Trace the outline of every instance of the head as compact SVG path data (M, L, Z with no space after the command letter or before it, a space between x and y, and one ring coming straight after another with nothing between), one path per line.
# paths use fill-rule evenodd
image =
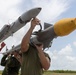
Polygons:
M16 56L20 53L19 52L15 50L15 52L14 50L12 54L15 56Z

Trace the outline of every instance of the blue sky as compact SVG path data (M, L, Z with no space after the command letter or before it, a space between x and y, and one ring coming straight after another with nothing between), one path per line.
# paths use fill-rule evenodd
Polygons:
M13 1L9 0L0 0L0 8L1 6L0 11L0 29L6 24L10 24L16 20L19 16L28 10L35 7L41 7L42 9L42 10L38 16L37 17L41 20L42 26L44 22L51 23L53 24L59 20L65 18L69 18L76 17L76 0L11 0ZM76 31L72 32L72 33L68 35L63 37L59 37L53 40L53 42L52 47L47 50L46 52L49 53L49 54L51 58L51 67L48 69L53 70L76 70L76 53L75 55L76 51L76 34L75 36ZM13 33L13 37L10 37L7 39L3 41L7 44L8 49L10 49L12 45L16 45L20 43L22 38L29 28L29 22L27 25L22 28L14 34ZM1 65L0 67L1 71L3 68ZM5 51L5 47L2 51L2 52ZM0 55L0 61L2 56L3 55ZM37 30L37 29L38 28L34 29Z

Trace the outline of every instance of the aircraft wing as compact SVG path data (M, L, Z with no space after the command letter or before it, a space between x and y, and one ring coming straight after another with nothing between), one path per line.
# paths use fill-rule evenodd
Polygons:
M33 18L34 18L38 15L41 10L41 8L39 6L38 8L34 8L29 10L21 15L16 21L9 25L4 25L2 29L0 31L0 42L1 42L6 39L10 36L21 28L28 22Z

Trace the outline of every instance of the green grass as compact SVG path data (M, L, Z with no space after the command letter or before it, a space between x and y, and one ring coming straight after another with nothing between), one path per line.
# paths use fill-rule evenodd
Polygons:
M53 73L53 72L49 74L45 74L48 75L76 75L76 73Z
M61 70L55 70L51 71L44 71L44 74L42 75L76 75L76 71L71 71L65 70L67 71ZM1 73L3 72L1 71L0 70L0 75L3 75Z
M76 75L76 71L71 71L65 70L67 71L61 70L54 70L52 71L44 71L44 75Z

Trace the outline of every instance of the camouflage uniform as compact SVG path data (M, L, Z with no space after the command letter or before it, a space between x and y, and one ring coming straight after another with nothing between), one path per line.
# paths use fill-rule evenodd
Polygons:
M5 55L2 57L2 59L1 59L1 66L5 66L5 67L2 73L2 75L18 75L18 72L19 72L20 66L21 66L19 61L14 57L13 56L10 56L9 58L7 58L7 55ZM7 58L7 59L6 58Z
M42 75L43 73L43 69L41 65L40 60L38 54L38 52L36 48L30 45L28 51L23 53L22 54L22 58L23 60L21 68L21 75ZM47 56L48 57L46 53L45 56Z

